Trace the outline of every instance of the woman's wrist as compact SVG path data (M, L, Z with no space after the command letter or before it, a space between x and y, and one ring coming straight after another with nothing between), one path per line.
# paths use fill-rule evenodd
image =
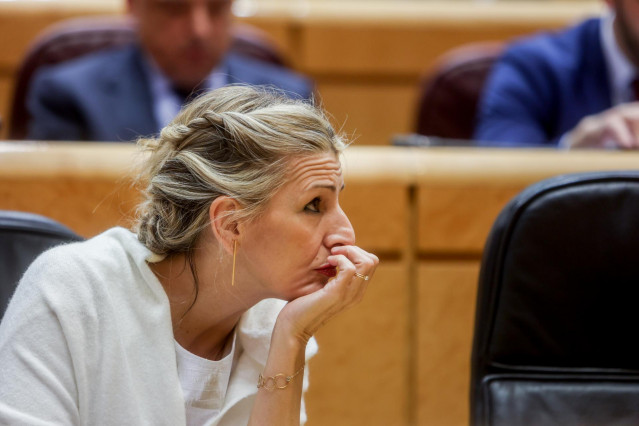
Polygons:
M308 342L312 336L304 334L294 330L290 327L286 326L278 321L273 331L271 339L271 349L283 349L290 353L294 353L299 352L304 353Z
M295 377L299 375L305 368L305 364L301 364L303 365L294 373L290 375L286 375L285 373L279 373L272 376L265 376L261 373L258 378L257 388L264 388L265 390L272 391L278 389L285 389Z
M269 356L263 371L258 378L257 387L269 390L284 389L303 372L305 365L305 361L306 341L298 338L289 332L282 330L282 327L276 327L273 332L270 345Z
M313 335L307 331L307 327L303 327L297 322L295 318L291 318L282 311L278 317L273 330L273 336L271 340L278 339L288 346L301 346L302 349L306 348L306 345Z

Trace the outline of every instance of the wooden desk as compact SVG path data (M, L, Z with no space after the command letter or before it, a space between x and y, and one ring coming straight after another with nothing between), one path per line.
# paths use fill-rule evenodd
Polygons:
M407 414L408 391L407 362L410 346L407 341L408 281L407 241L408 185L405 179L372 176L360 162L354 160L347 188L344 194L342 206L354 225L360 245L380 255L383 264L378 268L375 282L363 303L320 331L317 336L321 352L309 365L312 386L307 398L310 425L348 424L352 425L403 424ZM140 195L132 184L137 164L145 158L131 144L31 143L0 142L0 209L23 210L45 215L57 220L86 237L90 237L115 225L130 226Z
M539 2L534 0L488 3L467 1L379 0L364 3L360 0L236 0L236 10L239 20L251 23L267 31L289 56L296 69L314 78L322 101L334 117L337 127L354 136L356 145L387 145L393 134L410 132L413 128L419 77L429 69L440 55L452 48L472 41L507 40L541 30L560 28L580 18L601 13L604 7L600 0ZM65 18L89 14L120 14L124 12L124 0L55 0L47 1L21 0L13 2L0 2L0 26L5 36L0 39L0 117L9 117L9 101L13 88L13 76L29 42L48 25Z
M639 153L594 151L571 152L534 150L368 147L349 147L343 161L346 185L341 204L354 225L360 245L380 255L381 265L364 302L318 331L320 352L310 365L311 387L306 399L310 426L337 425L466 425L468 421L469 368L476 285L483 243L497 214L510 198L528 185L554 175L591 170L636 169L639 165ZM114 225L129 225L139 195L131 185L136 163L142 159L129 144L36 144L0 143L0 209L18 209L51 216L88 238Z

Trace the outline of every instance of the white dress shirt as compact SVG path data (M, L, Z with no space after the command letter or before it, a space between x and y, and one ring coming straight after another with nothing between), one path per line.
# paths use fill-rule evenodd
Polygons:
M630 102L635 100L631 85L633 81L638 75L633 65L621 50L615 38L613 23L615 16L613 12L602 18L600 29L600 35L604 58L608 75L608 79L611 95L611 104L614 106L624 103Z
M153 103L153 108L154 116L160 128L166 127L178 113L182 107L180 97L173 91L173 85L169 78L163 73L153 59L147 54L143 54L145 70L149 79L151 96ZM212 71L206 79L204 86L207 90L213 90L228 84L228 74L224 66L220 65Z

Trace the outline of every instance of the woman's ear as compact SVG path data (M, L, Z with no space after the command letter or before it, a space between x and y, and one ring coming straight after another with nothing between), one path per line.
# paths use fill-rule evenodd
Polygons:
M239 240L239 225L236 214L241 208L239 204L235 199L225 196L219 196L211 204L209 211L210 223L211 229L215 237L227 253L233 254L234 241Z

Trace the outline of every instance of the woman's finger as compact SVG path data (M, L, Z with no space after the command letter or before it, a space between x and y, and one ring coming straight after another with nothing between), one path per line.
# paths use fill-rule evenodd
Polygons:
M327 257L328 263L338 268L338 273L335 279L348 279L352 278L357 270L356 267L351 260L350 260L343 254L335 254Z
M342 265L347 265L351 264L356 269L350 269L348 265L342 275L341 271L336 277L336 286L341 285L341 300L345 309L358 303L362 300L375 271L378 261L377 257L366 252L358 247L352 246L340 246L332 252L344 254L334 254L336 261L343 262Z
M335 254L343 254L355 264L357 277L366 281L371 279L380 260L374 255L365 251L358 247L354 246L336 246L331 251Z
M346 256L350 261L354 263L359 273L363 267L367 271L376 267L379 262L378 258L374 255L367 252L358 247L354 246L336 246L331 249L331 254L342 254Z

